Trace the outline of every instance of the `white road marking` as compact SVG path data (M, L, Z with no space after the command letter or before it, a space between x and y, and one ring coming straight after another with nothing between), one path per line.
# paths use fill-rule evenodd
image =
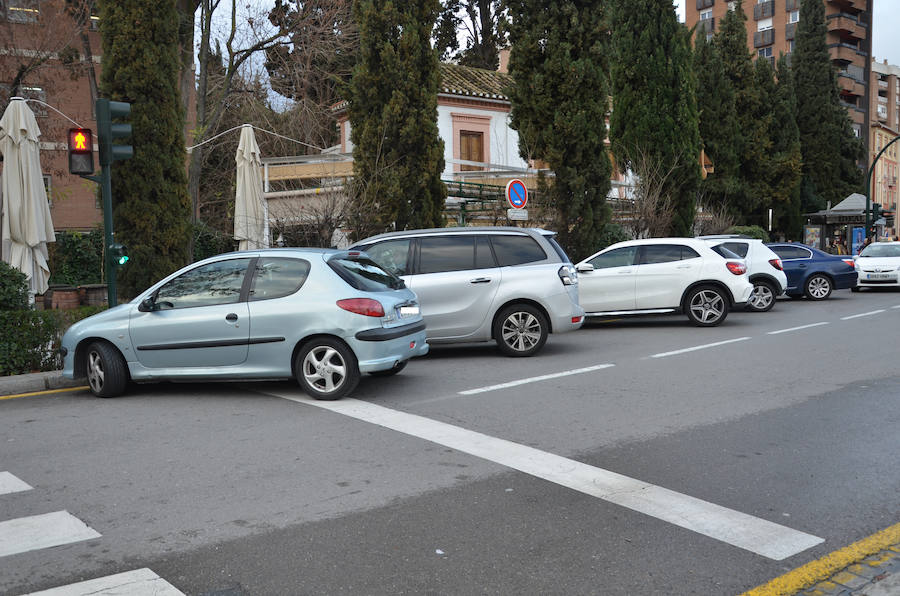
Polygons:
M359 400L319 401L291 393L265 392L270 395L331 411L410 435L496 463L659 519L774 560L781 560L824 542L821 538L616 473L526 446L416 415L401 412Z
M841 320L848 320L868 316L885 312L886 311L883 309L873 311L844 317L841 318Z
M616 366L611 363L576 369L527 378L500 384L457 392L461 395L470 395L502 389L513 387L525 384L547 380L561 377L591 372Z
M796 327L795 327L774 331L767 333L770 335L775 335L783 333L795 331L829 324L829 322L820 322Z
M660 358L710 348L732 343L744 341L751 339L750 337L743 337L702 345L684 349L650 355L651 358Z
M34 487L32 487L9 472L5 471L0 473L0 495L31 490Z
M19 518L0 522L0 557L97 538L102 536L65 510L51 513Z
M896 305L891 307L893 309L900 309L900 305Z
M136 570L90 580L37 592L30 593L22 596L172 596L184 596L184 594L148 568Z

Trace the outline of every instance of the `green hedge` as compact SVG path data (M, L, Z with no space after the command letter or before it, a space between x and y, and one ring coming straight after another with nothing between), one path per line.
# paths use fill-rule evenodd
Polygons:
M103 283L103 230L98 228L86 233L74 231L64 231L56 233L56 242L48 245L49 252L50 284L78 286L79 285Z
M58 350L63 333L75 322L104 310L106 306L87 306L69 310L18 310L0 311L0 335L3 339L0 343L0 376L23 374L34 372L58 370L62 368L62 361L58 354Z

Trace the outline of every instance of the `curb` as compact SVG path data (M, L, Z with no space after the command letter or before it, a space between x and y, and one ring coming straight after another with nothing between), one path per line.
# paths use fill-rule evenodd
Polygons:
M83 379L69 379L62 377L62 370L0 377L0 396L12 395L81 386L85 384Z

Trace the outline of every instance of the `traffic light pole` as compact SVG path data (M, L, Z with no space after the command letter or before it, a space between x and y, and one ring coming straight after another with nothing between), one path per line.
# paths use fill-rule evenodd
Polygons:
M884 148L878 153L868 171L866 185L865 225L865 233L867 240L870 235L870 229L874 222L871 221L871 201L870 197L871 193L871 182L875 166L882 155L891 145L900 140L900 136L896 136L893 140L886 144Z

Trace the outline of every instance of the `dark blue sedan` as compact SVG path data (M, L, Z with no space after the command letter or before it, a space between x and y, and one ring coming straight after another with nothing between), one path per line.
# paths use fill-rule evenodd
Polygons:
M787 277L787 288L785 293L793 298L804 296L812 300L823 300L829 297L834 289L848 289L856 286L858 275L854 268L854 262L851 256L833 255L802 244L792 243L769 243L766 245L781 258L784 271Z

